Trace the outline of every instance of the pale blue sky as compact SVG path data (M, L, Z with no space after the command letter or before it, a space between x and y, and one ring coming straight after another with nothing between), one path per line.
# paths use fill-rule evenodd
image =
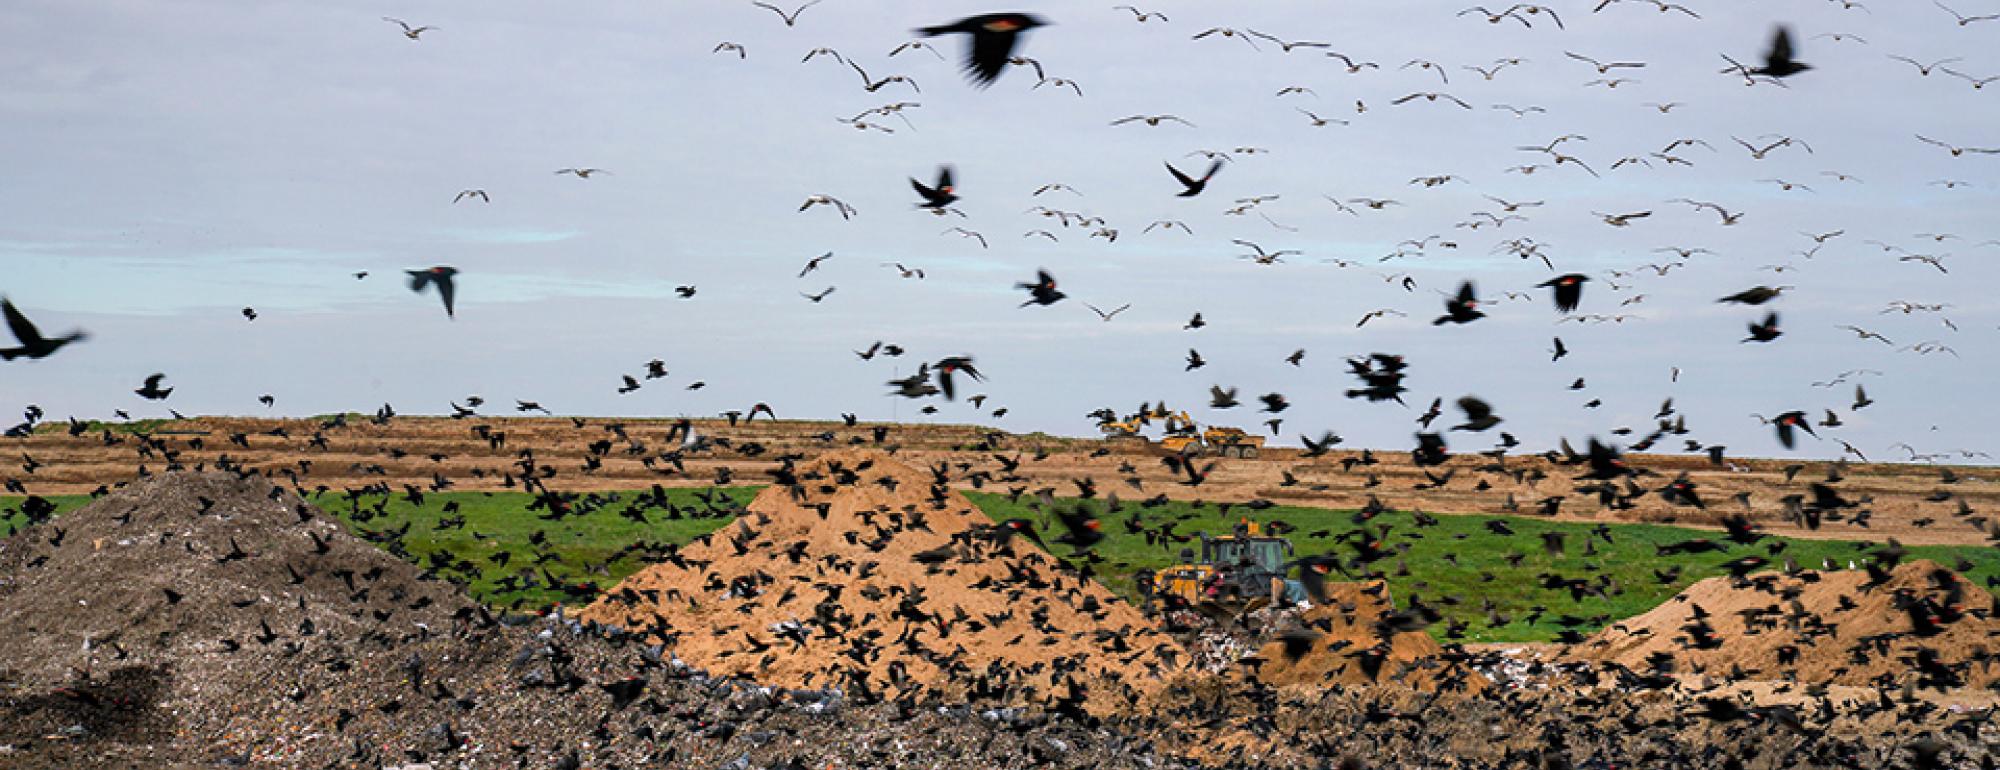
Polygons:
M924 50L886 56L916 28L1000 6L824 0L790 26L749 2L595 3L25 2L0 19L0 136L10 180L0 191L0 289L50 333L83 326L95 337L48 360L0 365L0 401L78 417L165 411L129 393L148 372L167 372L182 413L308 414L392 403L403 413L439 412L470 393L584 414L703 415L767 400L785 417L912 416L920 403L891 404L881 383L924 358L974 354L1004 420L942 402L938 418L1087 436L1091 409L1160 400L1200 407L1213 384L1290 396L1283 441L1333 428L1355 445L1407 448L1415 411L1345 399L1344 357L1381 350L1410 357L1412 401L1482 395L1530 449L1649 422L1661 399L1674 396L1696 438L1753 455L1837 456L1832 440L1785 453L1749 414L1837 407L1849 425L1832 433L1881 458L1892 443L1992 451L1997 269L2000 155L1952 156L1913 137L2000 148L2000 90L1891 60L1899 54L1979 76L2000 74L2000 21L1959 27L1943 9L1915 2L1852 10L1820 0L1691 3L1700 21L1638 2L1553 4L1568 29L1454 16L1461 4L1375 1L1140 4L1170 17L1141 24L1112 4L1020 3L1056 24L1030 33L1021 52L1084 89L1041 87L1019 66L982 91ZM1559 324L1539 283L1554 273L1491 249L1510 237L1534 237L1563 271L1592 273L1582 312L1638 315L1624 324ZM1777 89L1718 74L1724 52L1742 61L1762 51L1774 22L1791 23L1809 71ZM1777 303L1788 335L1767 346L1737 344L1761 312L1712 300L1759 283L1797 286ZM1492 301L1525 290L1534 302L1500 302L1470 327L1432 328L1442 296L1467 277ZM1229 163L1202 197L1181 200L1161 161L1199 172L1195 149L1269 148ZM1192 35L1218 25L1322 42L1382 68L1351 75L1321 52ZM439 264L461 269L458 320L400 285L401 270ZM907 177L930 179L941 162L955 165L965 219L916 212ZM1561 146L1596 169L1505 170L1548 157L1514 149L1574 132L1590 138ZM805 53L819 45L918 83L866 93L852 69ZM1494 205L1482 196L1548 201L1500 230L1453 227ZM1011 283L1050 268L1071 300L1022 310ZM1115 244L1027 212L1036 204L1105 217L1121 234ZM1648 63L1614 90L1565 52ZM896 100L916 102L884 135L835 122ZM1674 151L1695 166L1610 167L1683 137L1711 143ZM1810 386L1857 367L1877 405L1848 415L1852 389ZM1605 275L1668 259L1665 245L1713 249L1668 274ZM1237 259L1236 238L1307 253L1267 267ZM674 376L620 397L617 377L664 358ZM1380 263L1402 241L1434 234L1461 245ZM1402 206L1342 215L1321 196L1395 198ZM1757 160L1732 140L1769 134L1803 140ZM1890 300L1948 304L1954 332L1934 313L1879 315ZM850 353L882 338L913 354L864 364ZM1730 228L1675 198L1714 201L1746 217ZM853 221L800 201L829 193L860 209ZM1174 113L1196 125L1108 125L1118 117ZM1944 257L1945 274L1863 241ZM1476 110L1429 102L1391 100L1429 90L1456 95ZM381 15L439 27L410 42ZM1528 60L1487 80L1471 70L1503 56ZM1244 408L1199 417L1252 427L1263 418ZM1807 260L1804 232L1847 231ZM1235 198L1279 194L1246 215L1226 215ZM807 259L831 249L837 256L805 280L794 277ZM1897 350L1927 340L1955 347L1959 357ZM1183 219L1195 232L1140 232L1155 219ZM1409 313L1353 328L1360 314L1382 306ZM1402 64L1419 57L1446 67L1451 83ZM1656 212L1614 229L1592 213ZM1559 333L1575 354L1552 365L1544 351ZM551 173L566 166L610 169L589 181ZM463 188L487 189L493 203L451 203ZM925 269L924 281L899 279L882 261ZM983 232L992 248L941 231L956 225ZM1880 331L1896 345L1857 339L1843 323ZM1484 449L1491 437L1459 434L1453 450ZM1103 324L1082 303L1131 310ZM1466 180L1426 189L1410 179L1447 174ZM1417 278L1413 294L1379 277L1397 271ZM725 39L745 46L747 58L710 52ZM1352 123L1314 128L1299 109ZM1211 364L1182 373L1189 346ZM1546 108L1517 120L1497 104ZM1059 180L1085 194L1031 192ZM797 295L839 287L820 305ZM1212 326L1180 330L1197 309ZM963 41L933 41L955 60ZM1963 14L2000 9L1964 0Z

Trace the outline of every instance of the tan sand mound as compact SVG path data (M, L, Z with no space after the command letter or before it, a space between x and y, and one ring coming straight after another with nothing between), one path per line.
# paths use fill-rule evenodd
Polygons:
M847 448L796 468L754 499L739 522L681 550L678 559L636 573L580 614L583 618L659 639L682 661L715 674L742 675L767 684L791 687L837 687L902 696L955 693L1006 701L1068 696L1070 680L1089 682L1092 699L1111 694L1134 697L1154 691L1185 664L1184 652L1129 604L1053 559L1022 536L1001 546L991 521L961 496L938 485L934 473L905 466L879 451Z
M1671 655L1675 674L1701 670L1728 676L1735 667L1751 679L1788 679L1811 684L1869 685L1881 682L1900 684L1915 676L1919 687L1986 687L2000 680L1992 653L2000 649L2000 612L1992 595L1935 562L1917 560L1872 577L1868 571L1803 572L1792 578L1775 572L1752 576L1740 584L1725 576L1702 580L1653 610L1608 628L1568 650L1569 655L1620 664L1644 674L1655 670L1651 662Z
M1388 632L1386 639L1381 624L1396 611L1382 582L1327 584L1328 600L1304 612L1294 626L1317 635L1296 659L1285 654L1285 641L1276 638L1258 651L1257 678L1267 685L1362 686L1391 683L1426 691L1481 691L1488 683L1485 677L1465 664L1463 657L1448 655L1443 647L1423 631Z

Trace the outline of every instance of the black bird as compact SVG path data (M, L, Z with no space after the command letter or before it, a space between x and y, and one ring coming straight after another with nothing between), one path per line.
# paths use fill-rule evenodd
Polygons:
M1418 447L1413 450L1412 457L1414 464L1421 466L1433 466L1443 464L1449 457L1445 441L1440 434L1430 433L1417 433Z
M1793 48L1788 28L1780 26L1775 29L1770 48L1766 54L1764 66L1748 70L1749 75L1767 75L1774 78L1782 78L1809 70L1813 66L1794 60Z
M1081 506L1075 510L1057 513L1058 519L1067 531L1053 540L1054 542L1071 545L1075 553L1087 552L1106 537L1101 531L1101 522Z
M940 389L949 401L955 398L953 374L961 371L976 381L983 381L983 376L974 368L971 356L955 356L944 358L935 364Z
M1037 280L1032 283L1016 283L1015 288L1028 290L1032 297L1020 305L1021 308L1031 304L1046 306L1051 305L1065 298L1066 294L1058 290L1056 280L1045 270L1038 270Z
M1751 305L1759 305L1781 295L1788 287L1779 287L1757 286L1716 300L1721 303L1735 303Z
M1176 196L1181 197L1193 197L1200 194L1210 180L1221 168L1223 161L1217 160L1210 167L1204 175L1198 179L1191 178L1170 164L1164 164L1174 178L1186 188Z
M410 277L409 285L412 291L421 293L427 285L435 284L447 312L448 318L455 318L454 311L455 286L453 278L458 271L454 267L444 266L438 266L425 270L410 270L406 271Z
M1446 314L1435 319L1433 325L1442 325L1446 323L1465 324L1485 316L1483 312L1477 309L1479 304L1472 282L1468 281L1462 283L1456 295L1445 302Z
M928 187L913 178L909 180L916 192L926 200L918 206L938 211L959 199L955 192L952 170L948 165L940 168L938 179L934 187Z
M1794 449L1795 441L1794 427L1818 438L1812 429L1809 419L1804 411L1789 411L1781 414L1769 421L1775 426L1777 438L1786 449Z
M1583 283L1591 279L1581 274L1566 274L1537 285L1546 288L1553 288L1555 305L1559 312L1568 313L1575 311L1579 307Z
M1009 61L1022 31L1049 24L1040 18L1028 14L1011 12L972 16L944 25L926 27L916 30L919 35L930 37L952 33L968 33L973 40L963 65L968 77L976 86L985 87L995 81Z
M1750 336L1740 342L1765 342L1772 341L1784 333L1779 329L1778 316L1775 312L1770 312L1762 322L1752 322L1748 326Z
M155 373L145 378L143 387L134 391L138 395L149 400L163 400L169 397L174 388L169 387L164 389L159 387L165 376L161 373Z
M1476 397L1468 396L1458 399L1457 405L1466 415L1466 423L1450 428L1453 430L1464 430L1476 432L1487 430L1503 421L1500 417L1494 415L1491 406Z
M8 300L0 297L0 314L4 314L7 325L19 343L18 347L0 348L0 360L12 360L19 357L34 359L44 358L69 343L87 339L86 333L80 330L52 339L43 337L36 327Z

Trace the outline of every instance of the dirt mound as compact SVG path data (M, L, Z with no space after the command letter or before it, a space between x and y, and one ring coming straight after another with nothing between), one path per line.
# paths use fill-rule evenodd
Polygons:
M226 474L172 474L149 479L0 543L0 769L162 767L609 767L880 767L926 762L977 745L1010 765L1168 767L1142 743L1036 711L906 710L853 692L779 690L709 676L628 638L601 635L560 616L497 623L455 589L387 551L433 563L390 532L373 534L383 549L348 533L312 506L263 481Z
M1265 684L1320 686L1331 684L1354 686L1393 683L1425 691L1479 691L1487 685L1486 678L1466 665L1470 656L1452 655L1422 630L1395 630L1391 625L1398 617L1383 582L1327 584L1327 601L1307 610L1258 651L1257 678ZM1292 655L1287 653L1286 635L1294 635Z
M0 542L0 628L6 628L8 644L0 644L0 678L16 714L72 714L70 737L158 738L166 728L197 733L226 723L233 705L218 701L217 694L262 690L305 661L319 662L392 648L478 617L478 611L448 585L423 579L419 569L346 533L338 523L270 483L221 473L164 475L147 479L55 520ZM124 715L108 723L95 715L113 707ZM10 730L0 741L23 739Z
M1184 653L1132 606L1041 551L1023 535L1002 543L991 520L928 472L905 466L879 451L849 449L831 453L791 471L753 500L739 522L679 551L679 559L638 572L582 613L581 617L663 640L677 657L699 668L788 687L839 687L896 692L899 697L959 692L1002 701L1071 697L1071 681L1101 684L1135 695L1152 691L1184 665ZM1091 687L1093 698L1108 688Z
M1620 664L1642 674L1707 672L1713 675L1842 685L1903 684L1911 676L1921 688L1985 687L2000 680L2000 609L1992 595L1935 562L1920 559L1885 571L1802 572L1794 576L1766 572L1739 582L1726 576L1701 580L1652 611L1617 624L1568 649L1568 655ZM1656 665L1671 660L1672 671Z

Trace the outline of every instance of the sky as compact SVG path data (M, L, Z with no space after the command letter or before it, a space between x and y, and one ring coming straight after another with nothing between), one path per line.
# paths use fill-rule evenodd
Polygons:
M0 407L38 405L55 418L200 414L443 413L475 393L500 412L524 398L566 415L705 416L766 401L783 417L970 421L1018 432L1095 435L1090 411L1164 401L1209 423L1264 430L1255 395L1286 394L1279 445L1332 429L1351 447L1409 448L1423 406L1478 395L1506 420L1492 432L1448 434L1454 452L1486 449L1504 429L1531 451L1628 427L1643 435L1668 397L1697 440L1743 455L1832 459L1845 441L1874 460L1993 451L2000 414L1987 393L1996 355L2000 156L1930 145L2000 148L2000 85L1971 81L2000 73L2000 20L1962 24L1932 3L1689 0L1699 19L1640 0L1569 4L1495 23L1454 3L1369 0L1142 4L1149 21L1107 4L821 1L792 25L750 2L288 2L22 0L0 19L0 290L50 335L82 327L92 338L44 360L0 363ZM999 9L1033 12L1053 24L1027 33L1017 51L1082 93L1013 66L983 90L958 75L962 35L890 55L916 28ZM985 405L891 397L885 382L949 355L973 356ZM1348 399L1345 359L1380 351L1409 358L1409 407ZM1781 23L1812 70L1773 85L1720 71L1760 56ZM1846 423L1786 451L1754 415L1831 409ZM1568 271L1591 275L1578 315L1629 316L1621 322L1564 322L1538 283ZM922 212L908 179L932 180L942 164L954 168L963 217ZM458 268L457 318L402 283L405 269ZM1488 316L1466 326L1430 324L1461 280L1477 284ZM1202 195L1184 199L1162 163L1199 174L1205 149L1231 158ZM1070 298L1049 307L1018 307L1038 267L1051 271ZM1762 309L1714 301L1756 284L1794 287ZM1588 164L1513 171L1551 156L1517 148L1575 134L1557 149ZM1104 218L1116 241L1037 213L1035 206ZM1498 203L1539 200L1502 226L1465 227ZM1738 342L1770 308L1787 333L1768 345ZM617 386L657 357L672 374L625 395ZM831 47L875 77L907 76L876 91L816 47ZM1331 46L1293 48L1201 31L1220 27ZM840 121L894 102L916 102L868 129ZM131 393L154 371L176 390L164 403ZM1508 254L1502 242L1531 237L1554 266ZM1265 266L1237 240L1303 252ZM1208 409L1213 385L1238 388L1243 408ZM1329 199L1394 199L1398 204L1344 214ZM1605 74L1565 53L1646 64ZM1742 217L1734 226L1675 198L1713 202ZM802 201L831 194L857 209L852 219ZM854 356L879 339L908 349L902 358ZM384 15L435 27L413 42ZM2000 13L1993 1L1957 0L1959 14ZM1152 126L1113 120L1161 113L1185 118ZM1351 73L1327 51L1381 65ZM1939 311L1887 311L1893 301L1947 306ZM463 189L485 189L492 202L452 200ZM1597 215L1647 212L1621 228ZM1520 58L1490 78L1469 68ZM1856 382L1877 403L1851 410ZM1184 372L1190 347L1210 363ZM1573 353L1550 362L1556 335ZM606 168L587 180L554 172Z

